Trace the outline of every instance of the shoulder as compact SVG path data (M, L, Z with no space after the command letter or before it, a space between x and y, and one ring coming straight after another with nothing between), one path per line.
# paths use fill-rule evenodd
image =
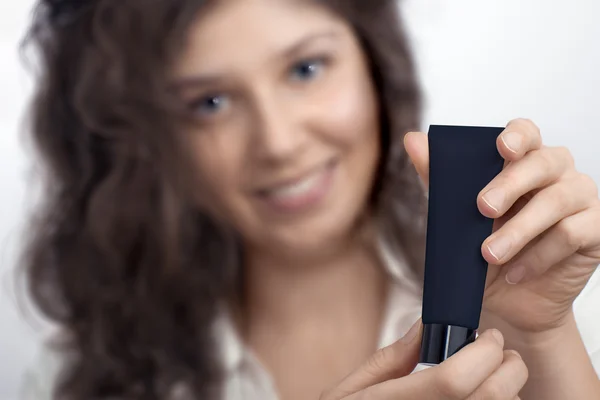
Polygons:
M580 295L576 300L574 304L574 310L577 324L588 353L590 356L596 372L600 375L600 321L598 309L600 305L600 268L598 268Z

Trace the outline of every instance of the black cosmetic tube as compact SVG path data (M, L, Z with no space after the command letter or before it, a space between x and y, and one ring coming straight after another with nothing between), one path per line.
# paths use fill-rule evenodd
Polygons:
M482 215L477 206L477 195L503 169L504 161L497 149L496 140L504 128L431 125L428 136L430 157L429 188L425 272L422 315L423 331L420 364L438 365L475 339L480 319L487 269L487 263L481 253L482 242L492 233L493 220Z

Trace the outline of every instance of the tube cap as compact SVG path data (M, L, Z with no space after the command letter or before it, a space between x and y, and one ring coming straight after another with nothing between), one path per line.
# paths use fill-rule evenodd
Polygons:
M442 324L424 324L423 331L419 363L429 365L435 365L439 364L457 352L465 346L474 341L476 337L477 331L473 329L458 326Z

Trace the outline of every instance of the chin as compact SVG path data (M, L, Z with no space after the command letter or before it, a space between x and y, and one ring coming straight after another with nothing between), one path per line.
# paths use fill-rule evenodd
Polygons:
M259 247L267 248L268 252L294 261L303 260L310 261L327 255L337 251L353 239L359 213L357 208L353 207L349 209L344 206L330 209L325 209L317 215L301 220L273 226L263 225Z

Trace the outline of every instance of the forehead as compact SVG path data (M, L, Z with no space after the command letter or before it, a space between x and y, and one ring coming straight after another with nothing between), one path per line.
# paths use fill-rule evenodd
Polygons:
M219 0L206 7L190 27L185 48L176 70L182 74L197 72L199 67L209 70L218 70L237 62L247 62L261 59L286 48L309 35L321 32L349 32L348 28L343 20L323 6L307 0Z

